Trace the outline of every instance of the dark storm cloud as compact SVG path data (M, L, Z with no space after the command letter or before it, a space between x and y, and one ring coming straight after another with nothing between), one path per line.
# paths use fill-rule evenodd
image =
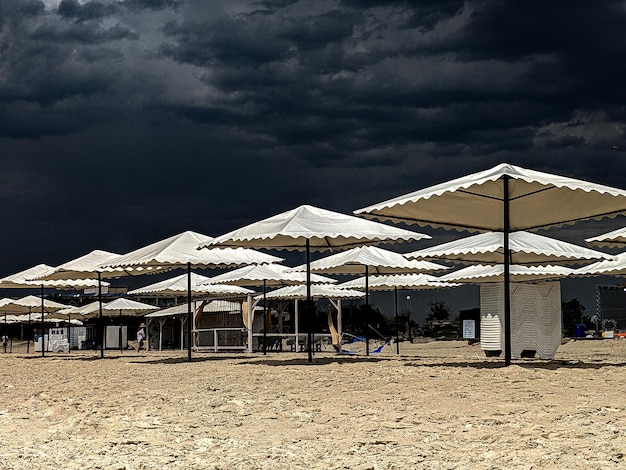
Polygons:
M370 1L90 0L3 0L0 4L0 142L3 155L3 217L19 219L35 211L39 216L31 245L42 258L47 250L45 233L54 228L56 238L66 240L55 261L71 250L100 248L122 251L189 228L215 235L306 202L346 212L383 199L508 161L532 168L623 186L624 159L607 153L611 145L623 143L625 124L624 92L626 11L623 2ZM37 181L36 193L25 191L29 181ZM19 243L19 234L7 235L6 242ZM80 242L71 241L76 233L85 233Z

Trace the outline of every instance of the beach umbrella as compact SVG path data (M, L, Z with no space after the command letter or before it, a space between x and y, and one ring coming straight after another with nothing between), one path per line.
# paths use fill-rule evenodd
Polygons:
M189 324L188 335L188 360L191 361L192 341L192 314L191 307L192 285L191 275L192 268L230 268L253 264L274 263L282 262L283 259L250 249L240 248L223 248L197 249L213 240L211 237L192 231L186 231L130 252L118 258L107 266L118 268L161 268L172 269L185 268L187 272L187 280L188 320Z
M438 277L422 273L408 273L404 274L375 275L368 278L360 277L338 285L336 287L360 290L381 291L394 290L394 313L396 329L396 353L400 354L399 345L399 335L397 289L425 290L458 287L462 284L442 282Z
M365 305L369 308L369 295L368 282L369 274L381 274L430 272L449 269L449 267L427 261L417 261L409 260L401 254L374 246L360 246L346 251L330 255L310 263L310 272L318 272L349 275L360 274L365 274ZM365 333L366 354L369 354L369 334L366 326ZM293 270L304 270L307 266L299 266Z
M506 366L510 364L511 356L510 332L511 312L509 286L510 282L509 235L512 231L532 230L574 223L579 220L604 218L626 213L626 191L580 180L527 169L504 163L493 168L436 185L357 210L355 214L369 218L451 229L483 232L488 231L500 231L504 233L504 252L502 261L504 265L505 355Z
M265 311L264 317L263 340L263 346L264 354L266 353L267 333L267 300L265 295L267 292L267 287L283 287L289 285L307 284L306 274L278 264L266 264L264 265L257 265L245 266L213 277L209 282L213 284L226 284L242 286L257 286L262 285L264 295L263 299ZM248 308L248 315L247 322L249 351L252 352L252 336L253 312L256 304L249 303ZM310 275L311 283L317 284L322 283L332 284L337 282L336 280L328 277L316 275ZM298 337L299 331L299 324L296 320L295 331L295 336Z
M503 283L505 279L505 272L504 265L500 264L496 265L480 265L479 264L469 266L439 277L438 279L443 282L480 283ZM550 265L541 266L509 265L509 278L511 282L535 282L556 279L571 276L577 271L574 269L562 266Z
M598 260L607 260L614 259L613 255L608 254L552 238L524 231L509 233L509 263L520 265L574 264ZM496 264L501 263L504 255L504 232L488 232L451 241L446 243L405 254L406 258L423 260L432 259L443 259L461 263Z
M579 268L574 271L573 276L578 277L600 276L603 275L618 276L622 277L626 276L626 252L617 254L612 260L605 260L596 262Z
M626 246L626 226L597 236L585 239L586 242L592 245L598 246L602 246L612 248L621 248Z
M191 273L191 292L192 296L237 296L246 295L254 291L237 286L232 285L212 284L212 277L203 276L195 273ZM165 296L169 297L182 295L187 293L188 289L187 278L186 274L174 277L146 286L126 292L129 295L138 295Z
M307 332L308 340L307 350L309 362L312 362L312 322L309 311L311 298L310 291L312 286L310 280L310 251L321 251L343 250L367 244L393 243L431 238L427 235L374 222L308 205L303 205L296 208L251 224L218 237L203 246L238 246L242 247L305 251L307 280L306 287L308 294L306 308L309 327Z

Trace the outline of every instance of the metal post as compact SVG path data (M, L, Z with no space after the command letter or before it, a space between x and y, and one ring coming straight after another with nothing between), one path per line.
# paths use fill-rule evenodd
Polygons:
M119 312L119 338L120 354L123 354L122 341L122 324L121 319L122 313L122 309L120 309ZM147 331L147 326L146 329Z
M410 323L411 321L411 307L410 302L411 298L410 295L406 295L407 305L408 319L407 323L408 333L408 338L410 342L412 342L411 327Z
M264 278L263 283L263 297L264 307L263 330L263 354L266 355L267 353L267 323L268 317L267 319L268 313L267 307L266 292L266 281Z
M99 313L99 324L101 335L101 343L100 347L101 353L101 358L104 358L104 350L105 330L105 326L103 320L103 314L102 295L101 276L101 272L98 271L98 291Z
M511 364L511 310L510 287L510 248L509 244L510 222L509 199L509 175L503 175L504 197L504 215L503 213L504 222L504 300L505 356L505 365L508 366Z
M187 271L188 289L187 293L188 313L188 361L192 361L192 329L193 323L192 310L191 287L191 263L187 261Z
M368 280L369 268L366 264L365 269L365 293L366 307L365 316L366 320L365 331L364 336L365 334L366 352L366 356L369 356L370 351L369 346L369 324L368 320L369 312L369 285Z
M396 352L399 356L400 353L399 342L399 330L398 309L397 287L395 286L394 286L394 306L395 316L396 338Z
M44 311L44 286L42 282L41 287L41 335L42 357L45 357L45 332Z
M308 362L311 363L313 356L312 344L313 336L313 320L312 316L313 314L311 306L311 286L310 263L310 240L306 238L306 284L307 300L305 308L305 313L307 320L308 325L307 332L307 343Z

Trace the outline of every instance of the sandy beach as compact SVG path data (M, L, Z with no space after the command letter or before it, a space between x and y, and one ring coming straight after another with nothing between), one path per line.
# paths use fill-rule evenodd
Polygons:
M2 398L0 410L0 469L64 468L131 469L279 469L286 468L371 469L622 468L626 465L626 374L626 339L571 341L561 345L554 360L523 359L503 368L503 359L486 358L479 346L460 341L401 345L400 358L387 348L380 356L350 357L318 352L310 365L305 354L275 353L264 355L197 353L189 363L184 351L142 353L107 351L104 360L92 352L40 355L19 353L0 354Z

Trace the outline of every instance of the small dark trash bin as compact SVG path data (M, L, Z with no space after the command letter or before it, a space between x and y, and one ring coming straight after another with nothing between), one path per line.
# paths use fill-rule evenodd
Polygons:
M586 335L586 325L584 324L576 324L576 337L585 337Z

